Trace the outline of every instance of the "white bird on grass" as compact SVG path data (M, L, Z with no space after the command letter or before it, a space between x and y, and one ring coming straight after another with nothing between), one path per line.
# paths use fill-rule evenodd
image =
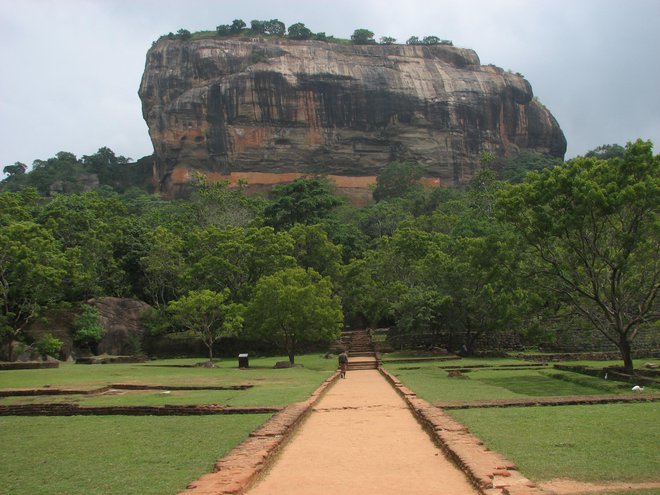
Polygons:
M644 390L644 387L642 386L636 385L632 387L632 389L633 391L640 392Z

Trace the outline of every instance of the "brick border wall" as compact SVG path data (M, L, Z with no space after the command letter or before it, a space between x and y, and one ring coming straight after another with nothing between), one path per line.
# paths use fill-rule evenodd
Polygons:
M55 388L6 389L0 390L0 397L33 396L62 395L91 395L104 393L112 389L123 390L190 390L194 391L201 390L246 390L254 387L254 385L214 386L174 386L152 385L120 384L113 384L95 389L77 389Z
M525 477L517 470L517 466L498 453L488 450L480 439L470 433L466 427L454 420L440 409L420 398L411 390L406 387L393 375L382 368L378 368L381 373L403 398L415 416L436 443L454 463L462 469L474 485L482 494L495 495L551 495L551 493L542 489Z
M153 406L82 406L74 404L45 403L45 404L0 405L0 416L72 416L83 415L87 416L108 415L120 415L143 416L151 415L158 416L208 415L216 414L253 414L276 413L282 411L283 407L232 407L213 404L207 405L175 405Z
M59 362L51 361L47 361L45 362L0 362L0 371L20 370L29 369L40 369L59 368Z
M618 403L651 402L660 401L660 393L644 394L635 395L603 395L568 397L540 397L524 399L499 399L463 402L456 401L440 402L433 403L434 406L445 410L458 409L492 408L505 407L525 407L548 406L583 405L592 405Z
M258 479L258 475L264 471L273 461L279 451L302 421L310 412L313 406L337 379L340 373L336 372L322 383L305 402L294 403L287 406L250 434L248 438L229 452L226 456L216 462L213 472L204 475L191 483L178 495L226 495L243 493Z

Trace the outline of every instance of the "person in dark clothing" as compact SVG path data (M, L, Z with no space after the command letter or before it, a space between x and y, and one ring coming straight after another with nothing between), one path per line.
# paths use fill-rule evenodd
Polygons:
M339 364L340 370L340 377L345 379L346 375L348 362L348 357L346 351L343 351L338 357Z

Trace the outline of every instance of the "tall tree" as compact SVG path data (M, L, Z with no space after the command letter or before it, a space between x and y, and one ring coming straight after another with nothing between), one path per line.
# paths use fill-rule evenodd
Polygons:
M265 33L271 35L280 37L286 35L286 29L285 24L277 19L272 19L264 23L265 27Z
M294 364L296 355L301 345L318 342L330 342L338 338L343 324L343 314L339 298L333 295L332 285L329 279L322 277L312 269L290 268L262 278L257 284L254 296L247 307L246 318L246 325L251 335L276 343L287 353L290 363Z
M68 263L59 243L48 230L31 221L6 222L0 230L0 337L6 346L8 359L12 360L12 351L14 342L21 337L26 326L44 313L45 310L63 298L63 288L68 270Z
M265 208L264 213L266 223L278 229L288 229L297 223L308 224L314 224L319 222L330 215L331 211L342 203L342 200L333 194L327 181L317 178L312 179L300 178L288 184L277 186L271 192L271 203Z
M337 275L341 262L342 248L330 241L326 232L321 225L316 225L310 226L298 224L288 231L294 241L294 255L299 265L305 268L312 268L324 276L328 276L333 277Z
M125 215L125 207L115 193L103 194L96 191L82 194L58 195L43 207L39 219L76 261L73 283L68 289L70 296L74 299L82 299L99 295L109 295L122 296L127 294L128 286L126 275L115 256L115 251L123 236L123 232L130 222Z
M624 157L605 160L581 157L550 170L530 174L525 181L504 191L499 202L503 219L512 223L542 263L544 280L552 280L550 288L605 337L619 348L625 369L633 371L632 346L635 338L646 325L657 323L658 313L657 295L660 287L660 223L657 218L660 199L660 155L653 156L651 142L638 141L627 145Z
M241 32L246 26L246 23L241 19L235 19L232 23L230 27L230 30L232 34L237 34Z
M164 227L159 226L148 235L148 251L139 261L146 280L144 291L149 298L149 302L159 309L164 308L168 301L177 297L181 290L182 284L182 278L185 266L183 254L184 246L184 241Z
M247 301L258 279L265 275L269 275L280 269L295 266L295 260L292 255L293 251L293 241L287 232L276 232L270 227L243 229L234 227L223 229L209 228L192 232L187 242L188 260L188 268L186 272L187 283L190 288L218 290L229 288L234 298L239 301Z
M289 26L288 31L288 38L296 40L303 40L310 39L313 35L312 31L306 27L303 23L296 23Z
M213 345L221 338L235 335L242 327L243 321L242 313L244 308L240 305L230 302L230 291L226 289L220 292L205 289L200 291L193 291L169 304L168 309L176 323L185 329L195 333L203 342L208 350L209 362L213 364Z
M352 35L351 34L351 39L354 44L374 44L375 42L374 37L374 33L367 29L356 29Z
M424 168L420 165L416 163L404 162L390 162L376 178L376 186L373 192L373 198L378 201L401 197L411 192L421 191L422 187L419 181L424 176Z

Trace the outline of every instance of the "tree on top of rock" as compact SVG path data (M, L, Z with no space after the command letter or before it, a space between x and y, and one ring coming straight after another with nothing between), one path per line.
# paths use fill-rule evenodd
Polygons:
M296 40L306 40L312 38L313 34L311 30L310 30L302 23L296 23L288 27L288 38Z
M359 45L368 44L374 44L375 42L374 37L374 33L367 29L356 29L352 35L351 34L351 39L354 44L361 44Z

